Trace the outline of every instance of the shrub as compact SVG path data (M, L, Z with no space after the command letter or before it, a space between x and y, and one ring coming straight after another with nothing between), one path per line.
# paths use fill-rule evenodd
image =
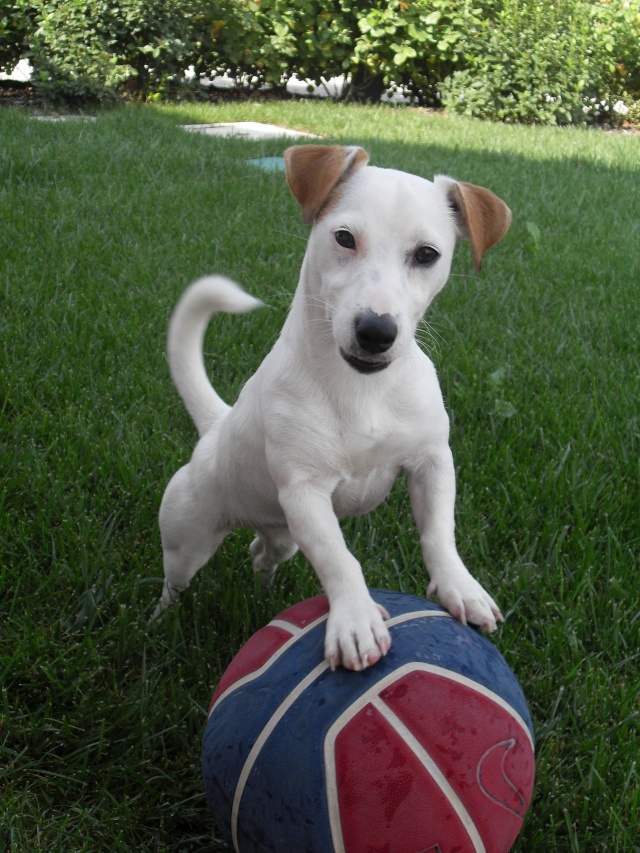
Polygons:
M469 3L456 0L419 0L409 3L402 0L393 0L387 3L364 4L357 22L359 33L354 43L353 60L355 75L379 75L387 87L396 84L410 92L418 102L433 104L439 101L439 82L459 64L462 33L469 22L474 21L480 10L471 8Z
M594 36L600 45L600 50L614 73L617 81L631 101L640 98L640 0L601 0L590 4L590 13Z
M266 82L278 88L294 75L316 81L343 74L350 83L343 96L377 100L386 88L401 87L420 103L439 106L441 96L449 109L478 117L511 121L565 124L623 117L640 98L640 0L295 0L63 0L4 0L0 17L0 68L10 68L26 54L34 68L34 84L48 99L68 101L100 100L125 94L143 97L172 93L189 65L202 73L230 72L250 87Z
M50 100L74 101L100 99L115 94L116 88L125 82L130 72L113 49L113 40L104 37L102 22L88 4L65 0L50 2L39 2L35 19L36 29L30 40L30 61L33 68L32 80L36 88Z
M237 74L257 74L256 82L267 82L278 87L293 75L317 81L344 74L353 84L343 93L349 97L368 96L378 97L384 89L395 85L409 90L418 101L434 103L438 99L437 83L460 62L459 45L464 24L477 10L470 10L466 0L379 0L373 3L362 0L300 0L293 4L284 0L235 0L236 16L220 22L215 58ZM244 32L238 32L237 11L243 15L246 25Z
M43 95L52 100L78 101L99 100L115 96L124 89L132 93L147 94L167 86L185 67L194 48L194 21L197 3L190 0L118 0L117 4L109 0L38 0L35 21L37 28L31 38L29 56L34 69L33 82Z
M239 77L244 74L257 75L257 65L264 36L263 28L258 22L259 4L250 0L204 0L199 3L193 17L193 29L192 50L189 64L202 73L229 72Z
M620 76L616 77L615 51L617 47L614 34L619 19L605 16L606 23L601 23L598 17L604 4L593 4L585 0L505 0L495 22L485 19L480 26L469 29L465 36L466 66L453 72L443 85L444 102L449 109L469 115L496 120L551 124L582 123L611 114L614 104L623 93ZM623 6L622 0L612 0L619 6Z
M220 21L213 43L211 71L226 70L237 76L247 75L254 77L254 85L265 82L277 88L284 86L293 75L319 82L323 78L352 73L354 65L353 57L354 43L358 36L358 1L340 0L330 3L325 0L299 0L293 4L287 0L236 0L227 6L225 19Z
M32 17L35 11L31 3L26 0L7 0L0 9L0 72L10 73L18 62L25 54L28 47L29 36L33 29Z
M197 58L196 67L209 73L228 72L248 85L256 86L266 82L280 89L291 76L297 73L318 80L325 74L342 73L345 37L342 17L339 8L333 15L325 12L326 3L321 0L302 0L293 4L279 0L228 0L217 6L218 18L212 20L210 38L202 55Z

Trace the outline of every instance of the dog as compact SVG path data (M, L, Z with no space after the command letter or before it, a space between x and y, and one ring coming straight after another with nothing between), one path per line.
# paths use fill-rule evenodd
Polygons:
M314 568L330 604L325 637L325 659L331 665L358 671L375 664L391 648L386 612L371 599L360 565L345 543L339 519L369 512L385 500L399 472L406 472L410 500L430 581L427 592L459 620L492 632L503 618L496 603L468 571L457 552L454 534L455 473L449 442L449 423L434 366L415 341L417 324L448 278L457 239L470 240L475 267L479 272L484 254L504 236L512 219L508 205L486 189L438 175L433 182L404 172L368 166L368 154L360 147L299 145L285 151L285 174L306 225L313 223L293 301L279 338L231 409L213 390L203 364L202 340L213 312L246 312L263 304L221 275L202 278L186 289L171 318L168 336L168 358L172 379L201 436L189 462L172 477L164 493L159 516L164 562L164 585L156 617L179 595L235 526L248 526L257 532L250 548L255 570L266 587L279 564L300 549Z

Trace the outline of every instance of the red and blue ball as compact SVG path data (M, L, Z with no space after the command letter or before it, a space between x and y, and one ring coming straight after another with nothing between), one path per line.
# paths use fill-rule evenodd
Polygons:
M250 638L228 667L213 697L203 741L202 764L206 798L220 832L238 853L434 853L507 852L519 834L531 798L535 772L533 727L524 695L511 669L492 643L470 627L461 624L440 607L417 596L375 589L371 596L388 610L392 647L386 657L364 672L331 671L322 655L328 604L324 595L309 599L286 610Z

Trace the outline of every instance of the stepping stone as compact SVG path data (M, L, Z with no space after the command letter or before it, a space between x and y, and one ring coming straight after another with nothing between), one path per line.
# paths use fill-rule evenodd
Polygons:
M285 137L294 138L303 137L320 138L310 133L258 122L224 122L222 123L181 125L184 129L190 132L197 132L215 136L230 137L237 137L251 139L259 139Z

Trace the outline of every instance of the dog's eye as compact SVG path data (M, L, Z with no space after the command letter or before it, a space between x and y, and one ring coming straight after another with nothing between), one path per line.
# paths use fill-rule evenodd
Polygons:
M341 229L335 232L335 238L338 244L342 247L348 249L355 249L355 240L352 233L345 229Z
M424 266L430 265L436 262L440 256L440 253L434 248L430 246L421 246L414 252L414 259L417 264Z

